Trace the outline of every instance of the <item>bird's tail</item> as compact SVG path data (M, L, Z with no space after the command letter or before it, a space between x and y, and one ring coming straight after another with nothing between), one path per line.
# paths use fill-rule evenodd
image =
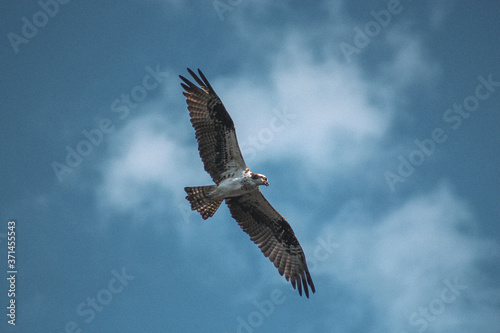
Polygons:
M217 185L213 185L209 186L187 187L184 188L187 194L186 199L191 203L191 209L199 212L204 220L214 215L217 210L221 204L223 200L213 200L209 199L209 193L216 189Z

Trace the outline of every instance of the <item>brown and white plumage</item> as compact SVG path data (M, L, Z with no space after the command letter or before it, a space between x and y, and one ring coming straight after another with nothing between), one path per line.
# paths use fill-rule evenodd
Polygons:
M187 102L192 124L195 130L198 143L200 156L204 164L206 170L210 175L216 184L228 177L234 176L235 170L247 168L240 151L236 136L234 124L232 120L221 101L201 71L199 71L200 78L188 68L187 70L201 87L201 89L182 76L179 77L187 84L180 83L185 90L184 94Z
M262 194L259 189L254 191L237 197L227 198L226 202L230 210L231 214L246 233L250 235L251 240L258 245L264 255L270 259L278 270L280 274L285 276L286 280L291 282L294 288L298 287L299 294L302 295L302 289L304 289L306 296L309 297L308 284L315 293L315 288L307 266L305 256L301 247L291 227L284 217L275 210L265 198Z
M272 261L280 274L285 276L286 280L291 282L293 287L298 289L300 296L303 289L307 298L309 295L309 287L314 294L315 288L307 266L305 255L291 227L284 217L275 210L258 189L259 185L270 185L265 176L251 172L245 163L238 145L234 124L221 101L202 72L198 70L199 78L192 70L187 69L200 88L186 78L179 76L185 82L181 84L184 89L192 124L195 130L199 148L199 152L206 170L212 178L216 185L192 187L186 187L187 199L191 204L191 208L198 211L204 219L212 216L224 199L233 217L254 243L258 245L264 255Z

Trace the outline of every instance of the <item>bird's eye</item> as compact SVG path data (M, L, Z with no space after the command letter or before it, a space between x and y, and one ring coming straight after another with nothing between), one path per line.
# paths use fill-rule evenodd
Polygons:
M263 180L266 181L268 180L267 177L264 177Z

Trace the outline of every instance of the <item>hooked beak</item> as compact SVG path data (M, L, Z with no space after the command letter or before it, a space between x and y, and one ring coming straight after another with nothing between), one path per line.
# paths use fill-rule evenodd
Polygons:
M265 186L269 186L269 181L265 181L264 184Z

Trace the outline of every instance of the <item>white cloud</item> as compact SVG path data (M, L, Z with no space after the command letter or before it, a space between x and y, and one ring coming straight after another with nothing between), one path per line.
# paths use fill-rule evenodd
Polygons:
M126 127L119 131L111 140L110 148L112 157L102 164L103 183L98 190L100 206L111 207L117 211L134 211L139 209L145 202L159 200L155 196L153 189L160 187L169 195L181 196L187 180L196 178L194 169L196 152L190 153L191 149L187 149L179 143L179 138L175 138L176 124L166 118L150 112L141 117L130 120Z
M216 80L213 85L234 119L241 144L254 148L258 152L257 161L281 158L291 158L305 162L310 167L330 170L352 166L371 157L373 153L373 144L382 138L391 124L391 109L379 109L370 103L370 99L378 94L376 87L364 78L360 70L354 66L347 66L343 63L332 58L319 62L315 62L305 46L304 36L291 36L281 52L274 57L273 64L268 75L269 82L253 82L251 78L232 78L221 81ZM285 113L291 116L288 122L276 118L276 113ZM253 139L254 144L248 142Z
M292 31L285 38L274 40L278 50L267 55L269 70L266 76L257 78L253 75L215 79L212 83L235 121L240 143L246 152L255 162L279 160L286 161L293 160L305 170L309 170L312 178L323 179L326 171L332 175L341 175L357 173L369 163L373 169L397 147L386 145L387 136L395 121L405 113L402 107L406 87L414 83L429 86L439 78L440 68L426 53L421 38L406 31L398 32L394 26L391 32L380 37L388 40L387 63L375 70L376 76L367 75L358 63L347 64L344 59L337 59L334 54L327 52L336 41L325 41L320 57L310 44L317 37L307 32ZM275 112L289 114L293 117L287 124L275 119ZM281 127L276 130L276 123Z
M477 264L493 255L498 255L498 247L494 243L475 237L474 233L478 231L475 219L466 203L455 195L446 185L442 185L432 192L409 199L406 203L378 219L368 218L369 214L358 214L349 223L345 223L345 214L341 214L328 225L321 234L333 234L340 244L333 255L334 259L321 266L319 270L329 275L333 281L365 296L383 317L383 324L395 332L405 330L412 332L423 327L422 322L416 322L422 316L416 315L412 325L409 321L412 314L419 312L421 308L429 308L431 301L441 298L441 292L447 285L444 280L452 282L456 279L468 287L450 304L445 304L445 309L428 322L428 332L457 331L467 323L478 322L476 329L481 327L479 318L482 314L468 303L472 300L486 305L489 296L478 278L481 273L477 268ZM494 307L485 305L486 312L494 312ZM362 215L362 221L357 220Z

